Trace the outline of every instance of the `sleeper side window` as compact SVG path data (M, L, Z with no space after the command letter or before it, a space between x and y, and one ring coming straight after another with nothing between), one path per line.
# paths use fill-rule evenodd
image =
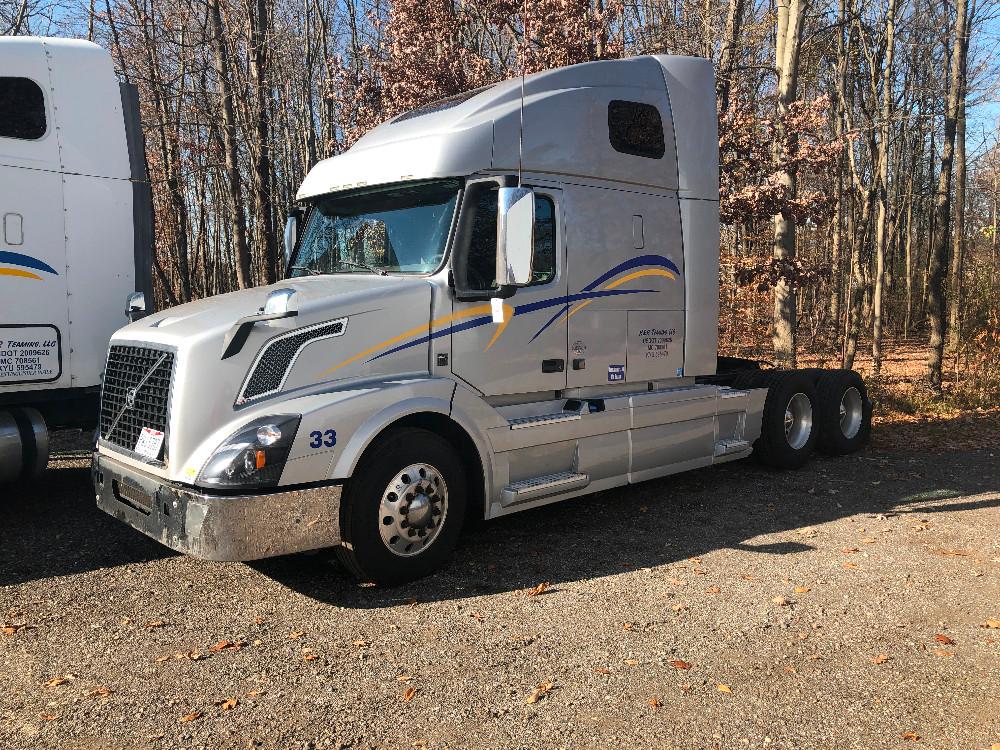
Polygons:
M4 76L0 78L0 137L34 140L40 139L46 133L46 120L43 91L35 82L27 78Z
M494 188L482 192L479 197L475 212L466 264L466 287L471 290L484 291L497 288L496 279L496 263L498 191ZM532 285L548 283L554 278L556 271L556 249L555 208L552 199L547 196L536 194L535 200L534 255L532 274Z
M619 152L637 156L655 159L661 159L665 152L664 130L660 113L656 107L646 103L618 100L612 100L608 106L608 118L609 136L612 147Z

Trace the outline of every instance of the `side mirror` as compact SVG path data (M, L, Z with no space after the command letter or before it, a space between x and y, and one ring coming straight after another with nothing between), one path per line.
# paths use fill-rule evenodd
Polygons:
M534 239L533 234L535 219L534 213L535 203L533 191L529 188L517 187L501 187L498 196L497 283L499 287L522 287L531 283L534 251Z
M284 249L286 268L291 262L292 255L297 241L298 233L298 224L302 214L302 210L298 207L289 209L284 230Z
M147 307L144 292L134 292L128 296L127 300L125 313L130 322L134 322L146 316Z

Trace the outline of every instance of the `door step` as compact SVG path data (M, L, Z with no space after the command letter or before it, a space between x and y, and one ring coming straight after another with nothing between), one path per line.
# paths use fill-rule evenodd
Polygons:
M555 413L530 416L508 420L510 429L514 430L580 420L582 416L581 412L577 411L568 412L564 411Z
M751 445L748 440L735 438L729 438L718 441L715 446L714 456L717 457L743 452L750 449Z
M589 484L589 475L579 473L563 472L522 480L506 486L502 491L501 504L506 507L547 496L584 488Z

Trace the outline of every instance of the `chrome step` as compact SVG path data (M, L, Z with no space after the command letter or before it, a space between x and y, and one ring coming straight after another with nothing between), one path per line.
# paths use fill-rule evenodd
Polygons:
M750 449L751 446L748 440L735 438L729 438L718 441L715 446L714 456L717 457L743 452Z
M501 504L505 507L525 502L530 500L583 488L589 484L589 475L577 473L563 472L519 481L506 486L502 492Z
M517 418L508 420L509 425L512 430L580 420L582 416L581 412L576 411L570 412L563 412L530 416Z

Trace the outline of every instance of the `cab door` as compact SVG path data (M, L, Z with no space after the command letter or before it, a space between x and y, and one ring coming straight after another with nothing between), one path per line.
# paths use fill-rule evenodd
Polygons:
M565 389L567 380L567 347L565 311L567 288L566 258L559 189L535 186L535 212L533 282L502 301L504 322L494 322L490 290L496 290L497 181L467 185L460 224L453 256L456 291L451 319L444 324L451 328L452 372L487 396L535 393ZM478 297L470 300L458 299L461 294Z

